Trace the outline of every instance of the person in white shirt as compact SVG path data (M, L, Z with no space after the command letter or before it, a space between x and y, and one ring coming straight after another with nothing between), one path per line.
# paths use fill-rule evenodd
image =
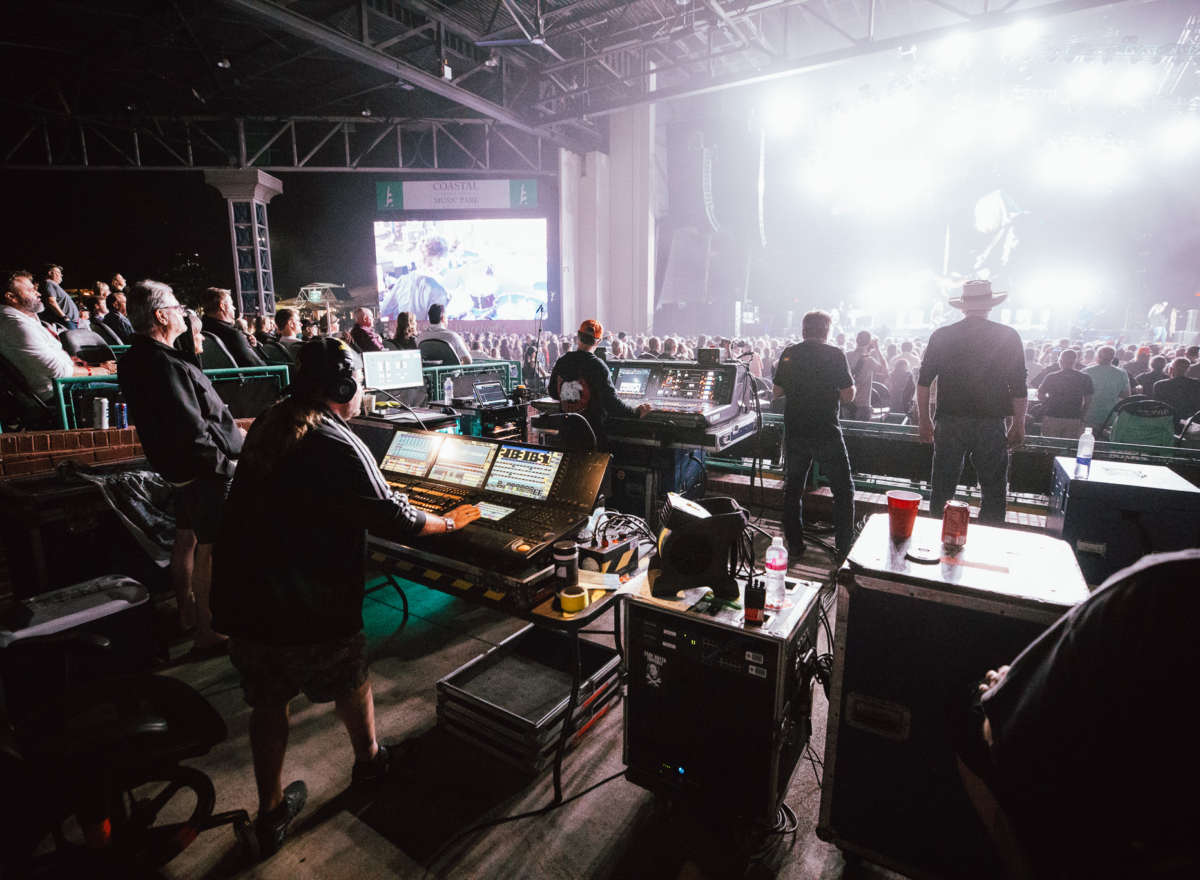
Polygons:
M53 395L53 379L74 376L109 375L116 373L115 361L98 366L84 366L65 352L59 339L42 324L38 316L45 308L30 272L14 271L7 274L0 314L0 351L26 379L35 395L45 402Z
M428 308L429 328L418 336L418 345L427 340L436 339L446 342L459 358L461 365L471 364L473 360L462 337L457 333L448 329L444 307L440 304L435 303Z

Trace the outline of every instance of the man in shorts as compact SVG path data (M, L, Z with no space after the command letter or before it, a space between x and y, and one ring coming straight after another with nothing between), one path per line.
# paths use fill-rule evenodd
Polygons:
M302 780L281 786L288 735L290 700L302 692L314 703L332 702L347 731L355 758L351 780L358 786L387 776L394 755L376 741L373 700L364 650L363 613L366 531L395 541L456 531L479 517L479 508L463 504L442 517L419 511L390 489L371 453L345 423L362 408L361 357L338 339L322 337L298 348L296 376L287 398L260 415L248 435L214 550L213 624L230 636L230 659L240 675L245 699L252 709L249 736L259 800L256 831L262 856L276 853L286 837L288 826L304 805L308 792Z
M130 289L127 300L128 317L136 332L130 348L119 362L118 375L131 423L135 425L148 462L175 489L176 534L170 562L181 630L195 625L193 657L197 659L222 651L226 638L212 628L209 600L213 543L244 435L203 372L186 353L174 347L175 341L188 327L185 311L167 284L143 280Z

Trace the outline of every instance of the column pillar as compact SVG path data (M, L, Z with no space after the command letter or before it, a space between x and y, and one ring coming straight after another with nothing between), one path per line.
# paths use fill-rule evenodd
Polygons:
M602 324L615 330L623 329L633 333L648 332L654 320L655 234L653 179L655 143L655 106L645 105L625 109L609 116L610 189L609 210L610 233L608 291L603 303Z
M274 315L275 297L267 215L267 205L272 198L282 192L282 182L277 178L258 169L204 169L206 183L216 188L227 201L235 272L234 299L242 315Z

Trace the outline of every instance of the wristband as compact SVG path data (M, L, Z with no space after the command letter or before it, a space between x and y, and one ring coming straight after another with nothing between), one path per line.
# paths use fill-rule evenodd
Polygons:
M93 374L92 368L90 366L86 367L88 376L92 376Z
M445 531L448 533L455 531L455 524L453 519L449 517L444 517Z

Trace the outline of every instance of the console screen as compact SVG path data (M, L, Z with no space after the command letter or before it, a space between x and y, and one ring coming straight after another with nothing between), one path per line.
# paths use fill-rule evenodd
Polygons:
M617 372L616 385L618 395L640 398L644 398L651 372L651 368L620 367Z
M480 509L481 518L493 521L497 521L514 512L515 508L507 507L488 502L477 502L476 506Z
M431 463L442 443L444 435L415 434L404 431L397 431L394 436L381 464L381 470L385 472L406 474L423 477L427 474Z
M455 436L448 434L429 475L429 479L451 483L467 488L479 488L482 484L497 448L494 444Z
M491 491L542 501L547 499L563 457L562 452L533 449L511 446L502 446L485 488Z
M662 397L691 400L711 401L719 399L722 382L721 371L689 368L676 368L667 370L660 386L658 394Z

